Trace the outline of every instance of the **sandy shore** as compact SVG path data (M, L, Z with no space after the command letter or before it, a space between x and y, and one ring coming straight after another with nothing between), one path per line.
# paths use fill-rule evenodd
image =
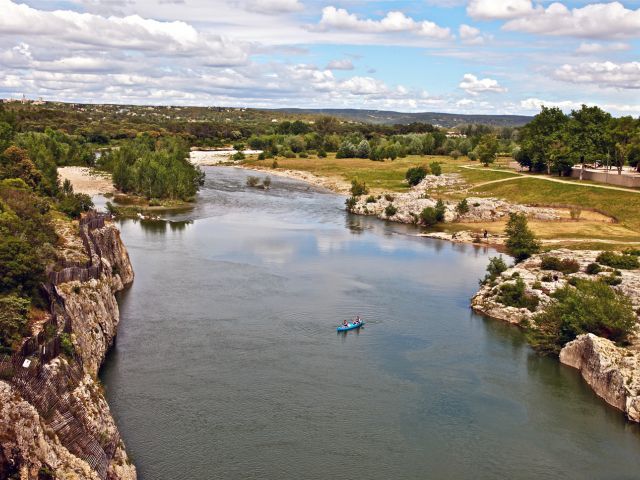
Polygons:
M99 173L90 168L70 166L71 167L58 167L58 173L62 182L68 179L71 183L76 193L82 193L90 195L95 195L115 192L110 175L101 172Z
M300 180L315 186L327 189L342 195L350 195L351 186L347 181L337 178L333 178L321 177L307 172L295 170L289 170L262 168L253 166L241 165L237 165L237 168L241 168L247 170L252 170L264 173L270 176L277 176Z

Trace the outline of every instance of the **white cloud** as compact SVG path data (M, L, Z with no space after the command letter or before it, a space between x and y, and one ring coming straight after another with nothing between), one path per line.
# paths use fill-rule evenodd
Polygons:
M267 14L275 14L295 12L303 9L303 5L297 0L250 0L246 2L245 7L248 10L255 12Z
M461 24L459 28L459 35L462 42L466 44L473 45L479 45L484 43L487 37L483 35L479 29L465 24Z
M576 49L576 53L583 55L587 55L596 54L615 51L623 51L630 50L631 46L629 44L620 42L601 44L603 43L591 42L582 42L578 48Z
M480 79L472 74L465 74L462 81L458 86L471 95L476 95L487 92L494 93L503 93L507 92L507 89L499 85L497 80L488 78Z
M484 20L507 19L517 18L522 16L531 14L534 10L530 0L470 0L467 7L467 11L468 15L475 19Z
M610 87L624 89L640 89L640 62L616 63L608 61L606 62L591 62L574 65L566 64L554 71L554 77L565 82L597 85L601 87Z
M34 9L24 4L17 4L9 0L0 0L0 33L6 35L27 35L34 39L40 38L60 48L66 43L77 48L99 47L98 48L137 50L156 54L204 56L208 65L223 65L244 63L247 59L247 47L218 36L209 36L199 33L193 26L181 21L164 22L143 18L137 15L122 17L113 16L105 17L88 13L79 13L67 10L46 11Z
M397 11L388 12L381 20L363 19L359 18L356 14L350 13L345 9L328 6L322 9L322 16L318 26L324 30L331 30L331 29L365 33L412 33L435 39L446 39L451 38L451 33L449 28L443 28L432 22L428 21L417 21L401 12Z
M555 2L545 8L536 8L533 14L528 14L521 18L515 18L504 25L505 30L557 36L572 36L584 38L592 38L609 39L638 37L640 29L640 9L636 10L627 9L624 5L619 2L589 4L583 7L570 9L561 3Z
M531 112L536 112L540 110L543 105L547 107L556 107L566 112L579 109L584 104L588 106L598 106L606 111L608 111L618 115L627 115L629 114L636 115L640 114L640 104L601 103L591 102L587 101L583 102L578 102L569 100L555 101L542 100L537 98L530 98L520 101L520 107L525 110Z
M333 60L329 62L326 68L330 70L352 70L355 68L351 60L347 59L342 59L340 60Z

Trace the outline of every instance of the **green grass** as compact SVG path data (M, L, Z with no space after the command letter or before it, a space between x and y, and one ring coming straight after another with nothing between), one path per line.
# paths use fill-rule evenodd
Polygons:
M551 205L569 205L598 210L616 219L620 225L636 232L640 232L640 194L627 192L551 182L533 177L528 177L517 181L497 183L478 187L473 191L483 195L500 197L510 201L528 204Z

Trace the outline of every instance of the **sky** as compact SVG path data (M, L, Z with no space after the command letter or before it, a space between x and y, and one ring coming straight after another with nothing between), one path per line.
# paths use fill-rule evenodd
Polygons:
M361 0L22 0L0 0L0 98L23 97L72 102L252 107L352 108L485 114L534 114L543 104L569 111L583 104L598 105L616 115L640 115L640 0L600 3L586 1L472 0L365 1Z

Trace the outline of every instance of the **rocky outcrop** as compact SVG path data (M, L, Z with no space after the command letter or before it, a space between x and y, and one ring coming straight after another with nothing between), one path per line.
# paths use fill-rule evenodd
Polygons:
M560 362L579 370L582 376L598 396L604 399L607 403L624 412L631 421L640 422L640 358L637 352L616 346L612 341L591 334L585 334L568 343L560 352Z
M56 327L53 340L26 351L24 357L16 355L9 371L5 361L0 382L0 478L38 479L42 478L132 480L136 478L136 470L129 459L97 377L98 371L115 337L119 320L118 306L114 294L133 281L133 272L127 252L114 225L103 220L90 219L79 227L81 242L74 238L63 238L63 251L75 258L90 258L85 268L90 270L92 277L85 281L74 280L50 286L52 301L52 316L50 324ZM73 346L52 355L51 348L62 345L60 339L69 340ZM72 274L82 279L86 276L77 273L81 267L74 267ZM62 232L67 237L71 230Z
M560 249L532 257L506 270L495 281L484 284L470 302L473 310L484 315L518 325L524 322L535 325L535 314L543 311L552 300L552 293L565 286L572 277L593 279L599 276L610 276L613 269L605 268L597 275L586 274L587 265L595 262L600 251L576 251ZM582 376L598 396L614 407L624 412L630 420L640 422L640 339L632 337L632 344L627 347L619 347L611 341L592 334L585 334L566 344L560 352L560 362L580 370ZM525 294L538 297L538 306L532 311L525 308L516 308L503 305L499 299L500 286L516 282L519 278L525 284ZM640 312L640 270L625 270L617 272L619 285L612 287L625 294L629 297L636 311ZM579 267L579 272L569 274L541 269L542 258L547 255L576 261Z

